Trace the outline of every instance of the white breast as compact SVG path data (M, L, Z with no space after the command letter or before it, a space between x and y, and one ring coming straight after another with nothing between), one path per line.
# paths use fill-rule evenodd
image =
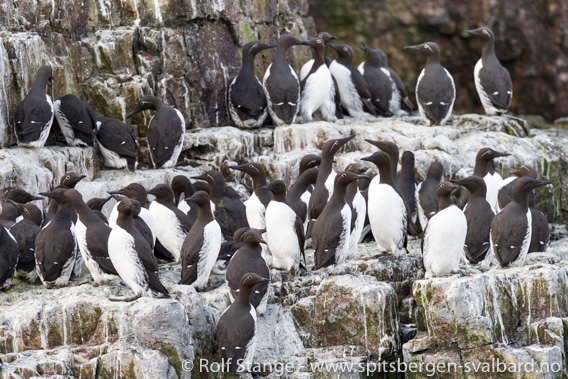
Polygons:
M332 168L332 170L327 178L325 182L325 186L328 192L328 199L326 200L330 201L329 200L333 194L334 190L334 183L336 175L336 173Z
M311 121L315 112L319 111L329 98L329 95L332 90L333 84L331 73L325 64L316 69L318 70L312 74L307 78L301 97L300 113L304 122Z
M156 201L152 201L149 208L151 214L154 220L156 229L156 237L162 244L174 257L176 262L179 262L180 258L180 250L187 233L183 230L179 221L175 213L163 205Z
M353 82L351 78L351 72L344 66L333 60L329 68L332 74L335 78L337 82L341 99L341 103L348 111L352 117L360 117L369 116L365 111L364 113L362 102Z
M351 209L348 204L345 204L340 213L342 220L342 229L340 237L339 244L336 249L335 254L335 258L336 264L341 264L345 262L349 254L348 250L350 245L350 236L351 218L352 216Z
M310 59L301 67L300 76L300 80L301 80L305 79L308 75L312 68L314 63L314 59Z
M485 177L483 178L486 184L487 188L486 199L494 213L496 212L497 206L498 192L500 185L503 180L499 173L496 172L492 175L487 173Z
M103 146L97 138L96 140L99 147L99 150L104 159L105 166L119 169L127 167L127 160L115 152L108 149Z
M260 229L265 229L265 207L260 200L257 195L253 192L249 199L245 202L246 210L246 215L248 223L251 228Z
M300 255L300 248L298 244L298 238L296 234L294 225L296 217L295 212L285 203L276 201L272 201L268 204L265 215L267 240L268 247L273 256L272 267L288 271L292 270L297 271L299 267Z
M204 239L203 245L199 254L200 259L197 264L197 280L192 284L196 289L201 290L205 289L207 286L210 274L214 266L218 256L221 245L222 238L221 229L216 220L213 220L205 226L203 235Z
M364 198L358 190L353 200L353 207L355 210L357 217L355 222L355 226L351 232L350 236L350 240L348 252L348 257L356 255L357 249L357 245L364 227L365 220L366 214L366 203Z
M434 277L443 275L447 275L458 269L467 233L467 222L464 214L457 206L453 205L439 212L430 219L424 235L424 248L423 257L427 277Z
M479 74L482 68L483 68L483 64L482 59L479 59L474 69L474 78L476 89L480 98L482 104L487 115L495 115L499 114L499 110L495 107L494 107L481 82Z
M134 239L127 231L116 225L112 230L109 237L108 246L109 256L117 272L121 278L131 289L136 295L149 295L147 274L136 252Z

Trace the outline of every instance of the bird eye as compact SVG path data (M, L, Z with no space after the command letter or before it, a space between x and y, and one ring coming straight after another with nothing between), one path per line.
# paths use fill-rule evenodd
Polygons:
M349 50L345 47L342 49L347 52Z
M255 167L251 164L250 166L249 164L249 168L253 168Z
M317 40L317 43L320 44L323 42L321 40Z
M247 278L247 280L253 279L252 278L252 277L250 274Z
M346 177L346 174L345 173L341 175L342 178Z

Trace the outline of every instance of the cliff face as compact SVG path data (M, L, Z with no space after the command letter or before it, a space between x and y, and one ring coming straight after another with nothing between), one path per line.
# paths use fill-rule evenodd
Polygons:
M51 93L55 99L71 92L95 104L98 114L124 119L143 94L153 93L182 111L189 127L205 127L229 124L225 101L226 88L240 68L240 47L250 40L275 41L284 31L305 38L312 24L307 17L307 0L192 1L188 0L93 0L80 2L73 0L5 0L0 5L0 125L0 146L8 146L16 142L13 133L13 116L16 105L22 100L33 82L37 69L44 64L53 65L55 81ZM270 53L265 53L257 60L258 76L262 76L270 58ZM308 48L292 51L294 61L303 60ZM149 120L148 114L134 117L135 124L146 125Z
M495 1L491 0L469 1L435 0L384 0L376 1L310 0L310 13L314 18L319 30L326 30L338 36L339 41L357 45L364 39L367 44L383 49L390 58L391 66L398 70L409 91L414 92L416 80L424 64L422 59L410 52L403 51L403 47L429 41L437 42L441 47L441 62L452 74L456 82L457 96L454 111L483 113L473 80L473 70L481 52L480 42L466 36L462 31L483 26L491 27L496 36L496 53L505 67L510 71L514 87L514 93L511 111L517 114L540 114L550 121L568 115L568 26L568 3L562 0L511 0ZM359 51L359 60L363 59L363 53Z

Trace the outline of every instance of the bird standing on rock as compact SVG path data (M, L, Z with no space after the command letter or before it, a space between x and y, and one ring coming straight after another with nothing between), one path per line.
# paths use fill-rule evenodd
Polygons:
M238 298L240 290L240 280L244 274L250 272L265 278L270 278L270 270L266 262L262 256L262 248L261 243L266 243L262 237L262 231L255 229L248 229L242 237L243 245L234 253L234 257L230 261L227 268L226 275L227 282L231 290L230 295L233 301ZM261 315L265 313L268 299L268 282L262 282L256 284L252 289L250 301L251 305L256 309L258 314Z
M494 48L495 38L493 31L488 28L483 27L473 30L467 30L466 33L482 39L483 43L481 59L477 62L474 71L475 86L483 106L487 115L501 115L507 112L510 106L513 94L512 82L508 70L502 66L495 54Z
M301 45L305 43L288 34L284 34L277 40L276 54L275 58L266 71L263 81L263 88L267 98L268 110L273 121L276 125L293 124L298 113L300 102L300 85L297 75L289 64L286 58L286 53L289 48L295 45Z
M422 248L424 264L426 271L425 277L429 278L447 275L454 273L458 270L460 261L463 254L464 243L466 240L468 226L465 214L452 202L452 192L459 188L448 182L443 182L439 184L437 191L439 208L437 213L430 219L424 233L424 238L422 244Z
M45 65L38 70L35 82L25 98L17 105L14 116L15 126L15 132L18 142L18 146L25 147L43 147L49 135L53 121L54 111L53 103L50 96L46 94L46 87L49 81L53 81L52 70L51 66Z
M253 192L245 204L246 208L246 214L248 225L252 228L261 229L265 229L265 212L272 196L271 191L263 187L267 185L266 173L262 164L254 162L250 162L235 166L229 166L230 169L237 170L245 173L252 177L253 183Z
M304 247L305 239L303 223L291 207L286 202L286 187L283 181L276 180L264 187L272 193L272 198L266 210L265 218L266 222L267 245L272 255L272 260L271 267L287 271L290 275L294 275L299 271L300 261L300 256L304 254Z
M240 72L233 80L229 86L228 91L229 112L232 119L236 126L240 128L254 128L262 126L268 114L266 95L265 94L262 85L254 73L254 60L256 55L262 51L277 46L273 45L263 44L257 41L246 43L242 50L242 67Z
M140 101L137 106L127 117L127 119L144 110L155 110L156 112L152 117L148 126L147 139L150 152L150 157L154 168L170 168L174 167L181 152L185 130L185 120L180 111L166 104L156 97L151 95L145 95Z
M139 145L137 137L130 127L122 121L109 117L102 117L97 119L96 124L96 139L100 152L104 159L105 166L113 168L128 168L129 171L134 172L137 166L137 158Z
M153 297L157 292L169 298L169 293L160 281L157 262L147 241L139 232L134 223L133 217L140 210L141 206L138 201L123 197L118 204L117 208L119 213L116 224L112 229L108 241L108 253L113 265L121 278L124 282L134 292L134 296L126 298L111 298L110 301L133 301L143 296Z
M187 200L198 205L198 217L191 227L184 240L181 249L181 254L182 272L179 284L193 285L197 290L204 290L207 286L210 274L217 260L221 245L222 239L221 229L218 223L214 218L211 209L209 195L203 191L198 191L189 198Z
M456 90L454 81L451 75L440 63L440 50L437 44L433 42L428 42L414 46L408 46L404 48L418 51L427 57L426 65L418 78L416 86L416 98L420 114L425 122L429 125L445 124L446 121L451 115L456 95Z
M20 250L17 242L13 235L4 227L0 224L0 247L1 251L0 258L0 290L8 290L11 286L12 280L15 275L19 257Z
M393 82L390 77L390 72L383 66L387 56L380 50L370 48L362 43L361 49L365 52L366 60L359 65L358 70L363 76L367 83L371 97L371 101L378 111L379 115L389 117L393 115L392 108L396 105L400 109L400 96ZM398 97L394 97L395 93Z
M541 186L552 184L552 182L546 181L542 181L528 177L522 177L517 180L515 184L513 201L497 214L492 221L490 234L491 238L491 246L497 260L502 267L508 267L509 265L520 266L524 265L529 248L532 235L532 215L529 208L529 195L532 190Z
M62 97L54 102L54 114L66 142L70 146L80 146L85 147L94 145L97 118L95 113L88 104L74 95L70 94Z
M417 205L418 211L418 219L423 230L426 228L428 221L438 210L437 188L441 181L444 169L441 162L436 161L431 163L427 172L427 177L418 187Z
M13 235L17 242L20 251L18 261L16 273L17 277L31 284L33 284L38 278L35 262L35 240L41 229L40 227L42 219L40 210L36 207L30 204L24 204L14 203L18 209L23 218L9 229L9 233Z

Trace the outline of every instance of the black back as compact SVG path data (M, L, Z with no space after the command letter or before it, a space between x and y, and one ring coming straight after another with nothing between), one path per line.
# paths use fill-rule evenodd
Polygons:
M123 122L114 118L108 117L101 117L96 120L100 123L96 134L97 141L107 149L116 153L120 156L126 159L128 170L134 172L136 165L136 160L138 153L138 141L136 136L131 128Z
M0 251L2 252L0 255L0 289L3 289L7 283L6 282L14 277L19 255L19 248L17 243L4 227L0 226Z
M411 213L411 214L415 214L416 210L416 191L415 166L414 153L407 151L405 151L402 156L401 165L401 169L398 174L397 185L401 194Z
M74 137L80 140L89 146L93 146L94 144L96 129L96 123L97 119L96 115L89 105L78 97L72 94L68 94L57 100L60 102L59 108L59 112L63 113L73 131ZM60 122L60 127L63 128L63 127Z
M306 221L308 210L307 204L301 200L301 197L310 186L316 183L319 169L316 167L312 167L305 170L292 185L286 195L286 202L295 212L302 222Z

